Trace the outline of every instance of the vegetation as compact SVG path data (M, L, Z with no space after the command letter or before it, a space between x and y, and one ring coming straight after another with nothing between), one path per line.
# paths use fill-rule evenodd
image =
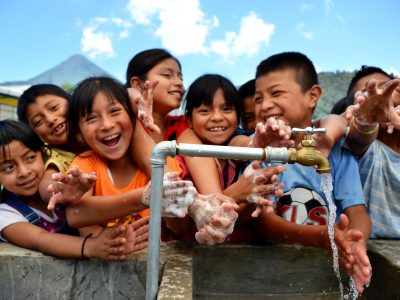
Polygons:
M335 103L346 95L348 86L350 83L352 77L354 76L355 72L335 71L337 72L322 72L318 74L320 84L323 89L323 92L316 109L314 113L314 117L318 118L327 114L329 114L331 109Z

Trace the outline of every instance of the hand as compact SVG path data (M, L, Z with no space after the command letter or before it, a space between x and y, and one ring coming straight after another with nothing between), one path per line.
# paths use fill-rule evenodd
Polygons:
M66 173L54 173L51 178L57 182L49 185L47 190L52 195L50 199L47 207L49 210L53 210L57 204L65 204L78 201L81 199L84 194L92 188L97 179L95 172L87 173L81 172L77 166L71 166Z
M335 242L338 249L339 259L339 264L354 280L358 292L362 293L365 286L369 285L372 273L371 265L367 253L366 244L362 232L355 229L348 229L348 217L344 214L340 214L340 221L335 226L334 235ZM330 241L326 241L329 243L328 249L331 249Z
M256 205L256 210L252 213L252 217L257 217L260 215L263 206L266 207L266 213L273 213L274 209L274 203L267 197L274 196L280 197L283 193L283 183L277 183L278 175L286 169L284 165L272 166L264 168L261 168L260 163L261 162L255 161L246 168L243 174L239 179L238 182L242 180L245 181L251 181L251 183L247 183L243 186L251 187L251 192L247 196L247 201L252 204Z
M252 143L252 147L257 148L265 148L266 146L281 147L293 147L295 141L290 140L291 134L291 128L285 124L285 122L281 119L277 119L274 117L269 117L265 123L259 122L256 126L255 130L255 134Z
M147 248L148 244L149 224L149 217L143 217L136 221L127 225L125 230L119 236L125 238L126 242L121 248L121 254L127 255L140 250Z
M198 231L195 235L197 241L202 244L213 245L217 243L221 243L225 240L227 236L233 232L235 222L239 216L234 209L238 209L238 205L230 198L221 194L212 194L210 195L198 195L194 203L190 206L189 213L194 220Z
M197 195L197 191L193 185L192 181L180 180L178 172L169 172L164 175L163 185L162 208L162 215L165 217L177 217L181 218L185 217L188 212L188 208L194 201L194 200ZM148 206L150 205L151 183L149 182L145 188L143 192L142 203Z
M132 88L128 88L128 92L132 103L132 98L138 110L138 118L142 121L146 128L153 132L161 133L160 129L154 122L152 114L153 110L153 92L158 83L158 81L153 82L147 81L143 84L143 88L141 91L137 91L137 89Z
M390 134L394 127L400 128L400 118L394 106L392 97L395 90L399 90L400 79L396 79L389 81L381 88L378 87L378 80L370 79L366 85L366 91L357 91L354 96L356 104L348 107L345 113L346 119L350 120L353 116L357 119L357 123L361 125L372 125L377 123L382 124L393 124L387 127Z

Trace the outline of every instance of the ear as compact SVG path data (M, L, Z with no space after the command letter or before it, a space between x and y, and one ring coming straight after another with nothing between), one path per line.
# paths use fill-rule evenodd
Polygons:
M142 86L141 81L137 76L135 76L130 79L130 87L134 88L140 91L142 90Z
M318 85L314 85L308 90L309 102L309 107L311 108L315 108L320 97L322 93L322 88Z

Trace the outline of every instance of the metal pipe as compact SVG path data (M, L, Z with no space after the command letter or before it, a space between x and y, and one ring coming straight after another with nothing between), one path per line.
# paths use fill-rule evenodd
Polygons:
M293 155L297 151L293 149L268 147L264 149L260 148L232 147L224 146L188 144L164 141L159 143L154 147L150 161L152 165L151 182L150 211L149 234L149 241L147 263L146 288L146 300L155 300L158 292L160 243L161 221L161 206L163 186L163 171L167 156L181 155L186 156L213 157L229 159L250 160L261 160L269 162L294 162Z

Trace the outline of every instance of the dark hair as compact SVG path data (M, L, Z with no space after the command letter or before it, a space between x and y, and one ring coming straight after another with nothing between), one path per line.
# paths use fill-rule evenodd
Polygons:
M362 65L360 69L355 74L352 78L347 90L347 105L351 105L353 104L353 100L354 94L356 91L354 89L359 80L365 77L375 73L378 73L388 77L388 80L394 79L394 76L391 75L381 69L381 68L373 66Z
M90 77L80 82L75 89L72 95L68 109L67 118L69 141L75 141L76 135L80 132L79 125L79 120L83 117L91 113L94 99L99 92L103 92L108 98L110 102L117 101L123 105L133 121L134 121L134 114L130 105L130 99L126 88L118 81L109 77L101 76L96 77Z
M185 103L185 115L190 118L192 117L192 113L194 108L200 107L202 104L207 105L211 105L213 101L214 95L220 87L222 90L227 104L233 106L236 112L237 118L239 122L239 112L241 111L240 102L240 97L238 92L236 88L230 80L220 75L214 74L205 74L196 79L190 86L188 90L184 101Z
M290 69L294 71L295 75L295 80L301 87L303 94L308 90L314 85L318 85L318 76L314 66L312 62L308 57L301 53L297 52L284 52L277 54L273 55L262 61L257 67L256 74L256 78L266 75L271 72L276 71L281 71L286 69Z
M248 81L240 86L238 90L240 96L242 100L248 97L251 97L255 95L255 79L252 79Z
M347 101L347 97L344 97L342 98L336 102L332 108L330 113L333 114L341 115L344 111L345 113L347 106L348 108Z
M28 123L26 112L27 108L30 104L35 102L37 97L44 95L55 95L66 99L69 103L70 99L70 94L60 87L56 85L50 84L38 84L30 87L26 90L23 93L19 98L18 102L17 111L18 119L22 122Z
M179 60L166 50L159 48L153 48L140 52L133 57L130 61L126 73L126 86L129 87L130 85L130 79L133 77L137 77L144 82L147 78L148 72L161 62L167 59L174 59L178 64L180 69L182 69Z
M7 149L5 147L13 141L19 141L25 145L28 148L34 151L42 151L44 144L32 129L25 123L10 119L0 120L0 147L2 148L4 157L6 157Z

